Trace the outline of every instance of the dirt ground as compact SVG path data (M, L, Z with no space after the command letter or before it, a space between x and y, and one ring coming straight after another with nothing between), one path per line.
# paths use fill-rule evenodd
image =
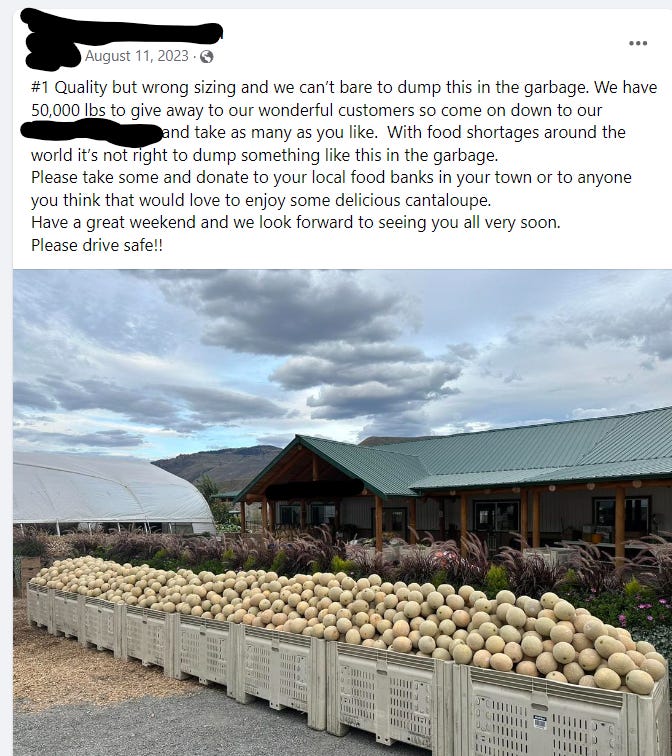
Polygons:
M39 712L56 705L86 703L103 706L146 696L162 697L192 694L200 689L198 682L189 680L179 681L165 677L162 669L155 667L144 667L137 661L123 662L115 658L111 652L82 647L76 640L51 636L45 629L30 626L26 618L26 599L14 599L13 648L13 692L15 709L22 712Z

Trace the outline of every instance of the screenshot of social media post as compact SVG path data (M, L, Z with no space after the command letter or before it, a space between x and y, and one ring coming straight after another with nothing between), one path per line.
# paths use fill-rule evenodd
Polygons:
M658 264L667 237L670 155L667 143L670 119L669 11L375 10L239 10L43 12L27 9L14 15L14 161L13 254L16 267L415 267L536 267Z
M347 9L21 9L12 17L11 224L4 303L5 469L13 501L2 565L13 581L13 611L0 616L6 644L3 690L14 720L0 731L17 756L251 756L290 750L293 756L470 756L474 754L661 756L670 753L669 663L672 659L672 276L670 261L670 10Z

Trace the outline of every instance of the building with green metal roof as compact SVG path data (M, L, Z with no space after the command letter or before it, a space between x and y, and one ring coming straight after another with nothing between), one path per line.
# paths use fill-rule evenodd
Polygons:
M387 532L414 543L417 533L428 532L439 539L476 531L493 548L515 541L520 533L533 546L563 540L600 539L622 557L625 541L659 529L672 529L672 407L624 415L508 428L364 446L299 435L237 495L242 502L263 501L262 515L268 527L286 524L304 526L328 522L339 530L375 537L379 549Z

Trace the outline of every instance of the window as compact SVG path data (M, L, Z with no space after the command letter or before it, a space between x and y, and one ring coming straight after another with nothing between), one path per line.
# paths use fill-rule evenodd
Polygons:
M396 534L406 539L407 527L407 508L402 508L383 507L383 532ZM375 506L371 511L371 531L375 534Z
M281 504L279 508L280 521L279 522L280 525L295 526L300 526L300 504Z
M506 501L474 501L474 515L475 529L479 531L507 532L511 531L515 532L519 530L519 500L510 500Z
M335 506L332 504L316 503L312 503L311 508L311 517L310 524L317 526L324 524L330 524L333 520L335 516Z
M650 497L627 497L625 504L626 513L625 522L625 531L632 531L649 532ZM598 526L615 527L615 497L593 498L593 525Z

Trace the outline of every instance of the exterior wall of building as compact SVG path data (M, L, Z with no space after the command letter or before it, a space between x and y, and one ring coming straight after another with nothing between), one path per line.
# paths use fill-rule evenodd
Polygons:
M369 532L371 527L371 514L374 504L374 497L353 497L342 499L340 507L340 520L341 526L350 525L354 526L358 532Z
M569 530L581 533L583 525L593 524L593 498L598 497L610 497L615 495L614 490L606 488L590 490L547 492L542 493L540 507L540 529L543 537L552 538L571 537ZM659 530L672 530L672 488L648 488L644 486L640 489L626 488L626 497L651 497L651 514L656 516ZM340 521L342 525L353 525L361 535L371 534L371 520L374 503L374 497L354 497L342 500ZM417 500L416 513L417 529L420 535L427 531L436 537L440 526L438 500ZM519 495L512 492L499 492L491 494L470 494L468 509L468 526L470 530L474 529L474 501L488 501L519 500ZM459 529L460 515L460 500L452 502L447 496L445 502L445 530L450 531L452 526ZM407 508L407 499L385 501L385 507ZM528 495L528 525L531 533L532 525L532 496Z

